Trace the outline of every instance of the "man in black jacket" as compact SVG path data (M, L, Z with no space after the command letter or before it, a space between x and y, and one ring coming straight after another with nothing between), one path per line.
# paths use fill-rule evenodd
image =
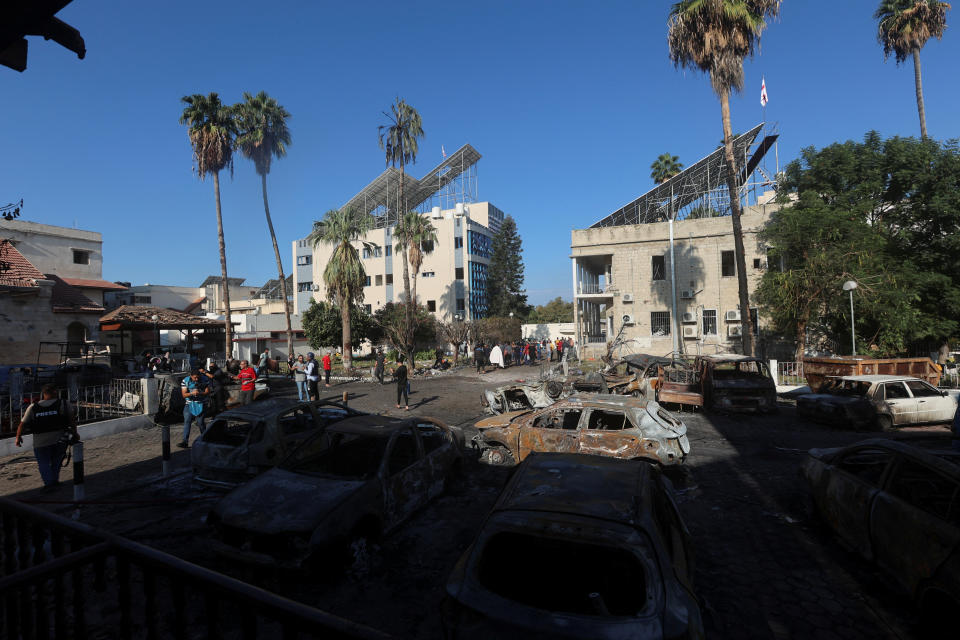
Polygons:
M33 435L33 447L45 491L54 490L59 483L59 473L67 444L61 437L66 433L73 438L79 439L76 427L75 411L68 401L58 399L58 391L55 385L47 384L42 389L42 399L30 405L18 426L15 443L17 447L22 447L22 432L26 426Z

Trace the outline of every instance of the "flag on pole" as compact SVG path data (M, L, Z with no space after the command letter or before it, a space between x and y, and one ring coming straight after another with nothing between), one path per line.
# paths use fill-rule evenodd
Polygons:
M760 101L762 107L766 106L768 102L768 96L765 84L765 80L762 76L762 79Z
M443 158L444 158L445 160L446 156L445 150L443 145L441 145L441 149Z

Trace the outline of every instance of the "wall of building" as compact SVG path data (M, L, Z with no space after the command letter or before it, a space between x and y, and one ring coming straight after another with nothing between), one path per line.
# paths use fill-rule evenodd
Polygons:
M575 338L575 324L571 322L569 323L551 323L525 324L521 325L522 338L529 340L547 340L554 341L558 338Z
M43 341L56 342L66 342L68 338L68 328L73 322L85 326L88 340L97 341L99 328L99 314L51 313L51 296L53 284L50 280L39 280L39 291L13 296L8 294L0 298L0 364L28 364L37 362L39 342ZM41 363L58 364L56 354L51 354Z
M139 286L134 286L124 291L108 292L103 296L106 308L111 310L123 305L146 306L153 306L178 310L182 310L186 308L198 299L205 297L205 289L201 287L187 287L148 284Z
M101 233L19 220L7 221L0 220L0 237L10 238L17 248L37 269L46 274L55 274L63 278L101 279L103 260ZM75 263L75 250L86 254L87 264Z

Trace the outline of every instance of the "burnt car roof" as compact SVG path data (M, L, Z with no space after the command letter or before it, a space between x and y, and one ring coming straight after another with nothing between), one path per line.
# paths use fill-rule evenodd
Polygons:
M764 362L761 358L739 354L714 354L712 355L704 355L698 356L698 358L716 363L735 362L744 362L751 361Z
M552 407L564 404L580 405L586 407L615 407L623 409L645 409L650 401L645 398L611 394L579 393L559 400Z
M648 462L572 453L537 453L530 454L517 470L512 485L494 508L495 512L518 510L549 512L583 515L630 525L637 524L641 503L636 497L643 493L642 489L650 480L653 469Z
M271 397L251 404L235 407L218 414L217 418L224 417L230 418L232 417L250 419L265 419L300 405L311 405L318 409L328 406L344 409L350 413L356 413L356 411L333 402L303 402L296 399L283 397Z
M955 479L960 480L960 458L954 463L937 454L945 454L949 457L956 452L952 450L931 450L915 446L901 441L882 438L872 438L835 449L837 452L849 450L858 447L869 446L886 449L907 455L919 460L928 466Z
M408 418L395 418L372 414L347 418L327 427L328 431L380 437L386 437L396 431L414 424L416 420Z
M621 358L621 361L638 368L645 368L653 364L657 364L670 365L677 361L664 357L647 354L632 354Z

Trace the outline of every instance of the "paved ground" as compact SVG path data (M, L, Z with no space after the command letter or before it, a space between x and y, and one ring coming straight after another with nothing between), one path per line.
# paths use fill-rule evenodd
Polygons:
M797 420L792 407L783 406L777 415L750 417L681 413L688 426L692 450L685 470L675 478L683 514L692 533L697 560L697 579L711 638L920 638L915 615L899 595L890 590L884 578L839 545L804 511L804 493L798 470L807 449L816 446L837 446L863 439L867 434L832 430ZM86 443L87 503L75 513L69 484L53 494L39 494L36 467L30 451L0 461L0 494L37 504L250 581L287 596L402 637L440 638L438 607L447 575L474 535L506 480L508 470L469 463L465 486L434 501L383 543L372 565L333 584L246 571L211 558L207 548L209 530L202 517L220 495L191 483L188 452L174 449L172 478L160 479L160 429L152 428L95 439ZM478 377L471 373L413 380L411 413L435 416L468 429L481 414L479 398L482 387L537 375L537 370L520 368ZM395 414L393 387L351 382L330 388L328 398L348 390L352 407ZM896 436L948 439L947 430L934 428ZM275 391L284 395L294 393L291 385L282 382Z

